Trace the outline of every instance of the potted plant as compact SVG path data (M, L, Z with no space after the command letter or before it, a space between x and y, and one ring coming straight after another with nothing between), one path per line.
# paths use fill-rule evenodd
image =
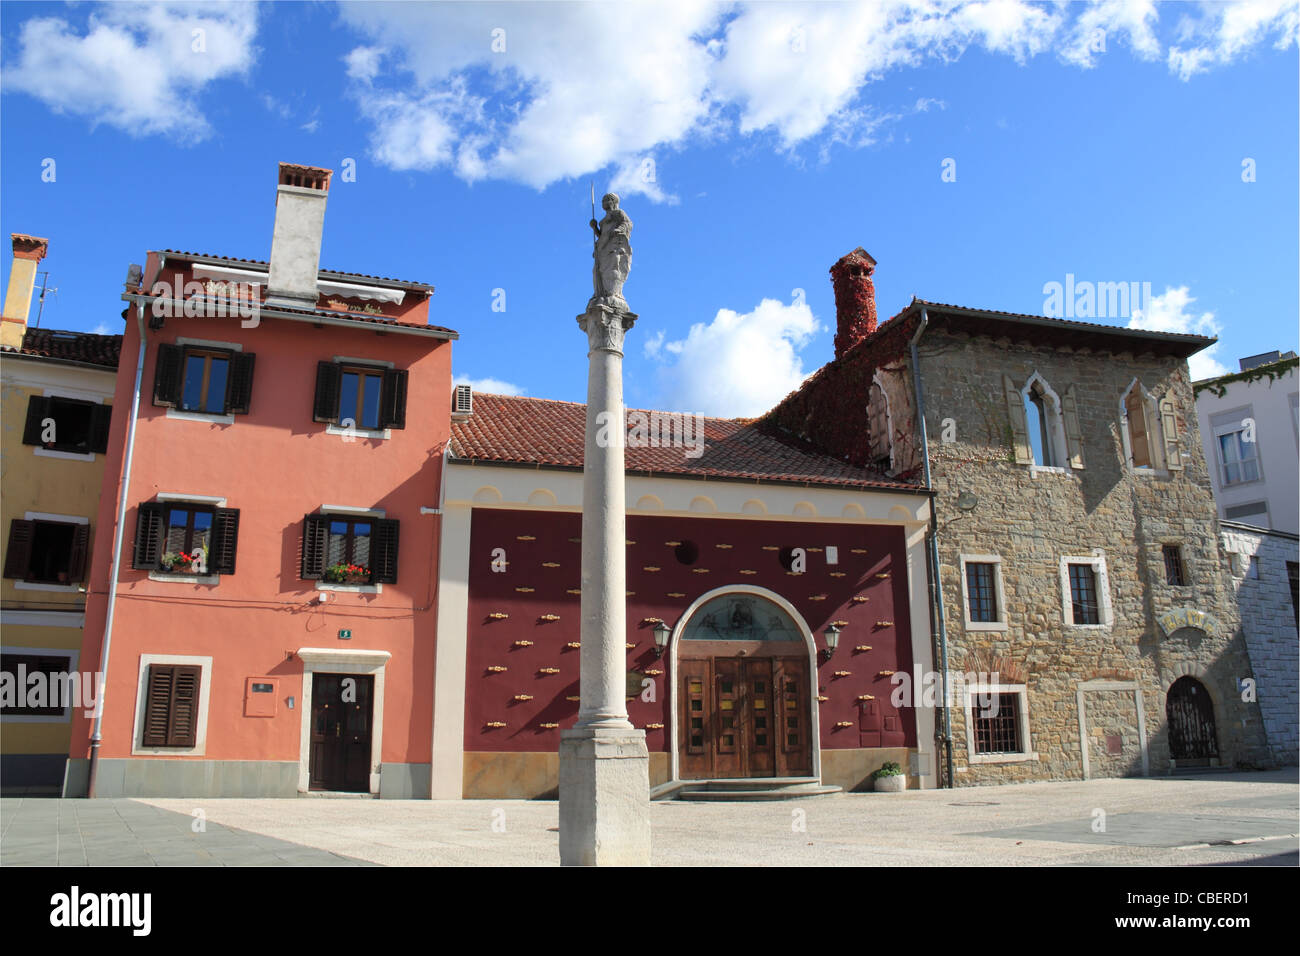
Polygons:
M163 555L160 562L161 570L167 573L182 574L193 573L194 565L197 554L180 551L168 552Z
M872 774L873 788L876 792L901 792L905 790L907 779L898 763L894 762L886 762Z
M323 573L324 581L331 583L344 584L369 584L371 580L371 570L361 565L340 563L326 567Z

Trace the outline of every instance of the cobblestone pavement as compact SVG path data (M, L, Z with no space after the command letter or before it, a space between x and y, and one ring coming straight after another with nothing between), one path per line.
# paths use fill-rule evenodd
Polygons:
M1294 770L1165 778L1029 784L890 794L848 794L782 803L653 803L651 810L655 864L676 865L1298 865L1300 790ZM383 801L348 799L150 799L87 801L16 798L0 801L0 864L142 865L211 864L549 865L558 862L557 803L537 801ZM207 820L204 833L192 830L199 809Z

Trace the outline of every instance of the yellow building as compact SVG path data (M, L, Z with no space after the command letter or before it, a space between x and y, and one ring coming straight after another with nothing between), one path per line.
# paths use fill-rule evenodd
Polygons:
M67 759L74 691L83 710L94 695L94 662L79 662L85 601L82 589L99 501L121 336L31 328L27 325L37 267L49 248L45 239L13 233L14 256L0 329L0 540L3 546L0 599L0 787L6 793L59 792ZM75 682L63 677L51 681L50 675L78 675Z

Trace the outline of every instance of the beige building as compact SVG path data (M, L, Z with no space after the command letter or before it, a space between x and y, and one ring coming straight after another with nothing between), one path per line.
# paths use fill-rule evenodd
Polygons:
M840 330L863 328L863 335L837 337L837 355L765 419L848 461L877 461L937 492L931 556L940 580L936 655L952 693L936 724L942 759L954 785L1168 773L1173 769L1270 765L1259 705L1248 691L1254 681L1197 425L1196 408L1186 360L1214 340L916 301L878 328L859 319L872 294L874 260L859 251L854 277L835 276Z
M3 578L0 582L0 619L2 667L0 682L0 776L5 792L56 792L61 788L74 709L93 700L94 676L82 674L79 661L85 605L84 580L104 469L104 456L121 336L29 328L27 323L37 265L47 252L46 240L14 234L14 259L5 304L0 364L3 434L0 440L0 519L3 529ZM50 679L50 675L77 674L76 682Z

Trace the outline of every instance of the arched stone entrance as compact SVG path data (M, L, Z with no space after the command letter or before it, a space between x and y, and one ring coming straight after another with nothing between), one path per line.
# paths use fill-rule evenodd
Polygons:
M756 587L737 585L708 592L693 603L675 625L670 651L673 780L773 777L821 777L816 692L816 649L810 629L792 605L775 593Z
M1166 714L1171 758L1179 766L1207 766L1219 757L1218 743L1213 701L1205 686L1194 677L1185 675L1177 679L1168 689L1166 700Z

